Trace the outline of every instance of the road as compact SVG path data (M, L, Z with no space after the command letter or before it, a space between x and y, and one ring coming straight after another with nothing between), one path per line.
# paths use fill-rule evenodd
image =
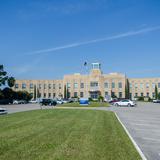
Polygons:
M160 160L160 104L146 103L141 102L140 104L139 102L137 107L118 107L112 106L108 108L104 107L95 108L91 108L89 109L107 110L112 111L116 113L131 135L148 160ZM8 110L9 113L21 112L22 111L35 110L40 109L40 105L36 104L26 104L24 105L9 105L5 106Z

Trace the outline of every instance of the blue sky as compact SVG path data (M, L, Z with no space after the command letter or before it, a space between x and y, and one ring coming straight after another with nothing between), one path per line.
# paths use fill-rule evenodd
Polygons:
M115 72L120 72L125 73L129 77L160 77L160 68L159 64L160 58L160 0L154 0L76 0L4 0L0 0L0 64L4 64L5 68L10 74L19 79L57 79L62 78L64 74L71 74L76 72L85 73L84 62L87 61L88 65L93 62L98 62L102 63L102 68L104 73Z

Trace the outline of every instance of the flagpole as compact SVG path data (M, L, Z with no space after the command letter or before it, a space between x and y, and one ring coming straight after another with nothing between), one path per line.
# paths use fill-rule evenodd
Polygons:
M84 63L85 69L85 70L87 78L88 80L88 73L89 75L88 70L88 66L87 62ZM88 84L86 80L86 98L89 98L88 93Z

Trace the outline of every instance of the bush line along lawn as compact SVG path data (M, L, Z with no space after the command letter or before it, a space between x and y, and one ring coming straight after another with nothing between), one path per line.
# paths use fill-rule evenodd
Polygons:
M76 102L72 103L67 103L59 105L57 106L62 107L109 107L109 104L104 102L90 102L90 104L86 106L84 105L80 105L79 102Z
M56 109L54 110L43 110L23 112L0 117L0 159L3 160L112 160L137 160L141 159L139 155L128 137L122 127L119 123L115 116L112 112L89 110L68 110Z

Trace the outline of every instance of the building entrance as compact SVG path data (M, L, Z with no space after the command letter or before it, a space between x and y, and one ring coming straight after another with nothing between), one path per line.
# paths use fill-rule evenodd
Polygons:
M93 91L91 92L90 93L90 97L93 99L98 99L98 98L100 94L100 92L98 91Z

